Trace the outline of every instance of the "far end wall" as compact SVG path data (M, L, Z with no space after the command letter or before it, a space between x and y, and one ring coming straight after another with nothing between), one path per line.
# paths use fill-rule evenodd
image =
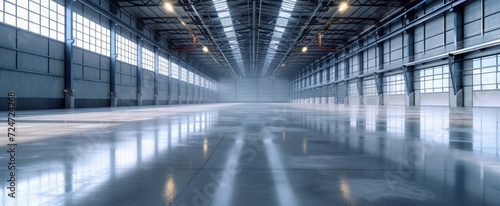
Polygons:
M230 78L219 78L219 102L289 102L289 83L288 79L276 79L254 78L242 78L238 79Z

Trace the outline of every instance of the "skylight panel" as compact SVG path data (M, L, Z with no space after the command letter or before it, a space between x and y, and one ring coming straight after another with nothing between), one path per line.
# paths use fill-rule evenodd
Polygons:
M217 15L220 15L218 16L222 18L229 17L230 17L230 15L229 11L224 11L226 12L222 12Z
M268 70L271 63L274 58L275 55L278 48L279 42L280 42L285 30L285 28L288 24L289 19L296 3L296 0L284 0L281 5L281 7L277 17L275 27L273 33L272 39L269 46L266 58L264 62L264 67L262 71L262 75L265 75Z
M284 33L285 29L286 28L276 26L275 29L276 32L279 32Z
M226 0L213 0L214 5L216 10L218 13L219 18L226 36L233 51L233 55L236 60L239 67L242 72L244 72L244 67L242 59L242 54L241 56L239 45L236 39L236 35L231 16L228 5Z

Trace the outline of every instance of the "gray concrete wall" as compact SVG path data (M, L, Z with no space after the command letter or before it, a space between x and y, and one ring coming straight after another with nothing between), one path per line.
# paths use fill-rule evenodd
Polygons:
M17 95L17 109L21 110L38 109L57 109L64 108L64 98L63 94L64 84L64 43L37 34L0 23L0 33L6 38L0 38L0 80L1 84L0 91L0 99L6 99L8 91L15 91ZM73 53L75 108L110 106L110 58L102 55L79 48L75 46ZM137 67L117 60L116 87L119 106L131 106L137 104ZM150 105L154 104L154 72L144 69L142 92L144 105ZM159 75L159 94L160 104L167 104L168 88L166 75ZM172 92L176 94L178 80L171 81ZM196 87L190 84L190 99L200 99L192 94Z
M450 94L448 93L423 93L425 94L420 94L420 98L419 105L422 106L449 106L450 104L449 100L450 98Z
M172 103L174 104L178 104L179 102L179 87L178 89L179 80L177 79L171 78L170 81L171 81L169 86L171 87L171 93Z
M64 106L63 93L64 81L63 77L64 71L64 57L61 51L63 47L63 43L20 29L0 23L0 33L2 37L0 41L0 99L6 99L9 91L16 91L17 101L17 109L50 109L61 108ZM0 107L0 110L6 110L6 107Z
M384 95L384 105L405 105L406 101L405 95Z
M220 102L289 102L289 83L287 79L258 79L244 78L240 79L224 78L219 79L219 93L218 97Z
M367 105L378 105L378 97L376 96L367 96L365 97L364 98L364 104Z

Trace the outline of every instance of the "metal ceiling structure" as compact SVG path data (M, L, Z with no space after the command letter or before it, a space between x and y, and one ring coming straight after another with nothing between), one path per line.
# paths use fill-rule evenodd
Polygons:
M150 28L158 34L168 39L169 47L184 52L188 52L189 57L203 64L206 70L220 77L247 78L262 78L289 77L329 53L356 40L359 36L387 20L393 15L397 15L412 0L278 0L274 1L252 0L111 0L113 4L118 6L135 16L138 22ZM343 10L339 8L342 3L347 3L348 7ZM168 9L167 4L172 4L172 10ZM206 47L208 51L203 51L202 47ZM307 51L303 52L303 47L307 47Z

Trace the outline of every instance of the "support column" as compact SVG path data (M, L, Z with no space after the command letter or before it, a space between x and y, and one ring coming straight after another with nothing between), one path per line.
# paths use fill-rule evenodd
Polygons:
M154 47L154 72L155 70L154 77L154 105L159 105L159 54L158 47Z
M207 78L204 83L203 85L204 99L205 103L209 103L209 93L207 88L206 87L208 82L208 78L206 77L204 78Z
M65 51L64 49L65 55L65 60L64 64L65 68L64 79L64 89L65 109L74 109L75 106L74 101L73 66L73 45L74 41L73 36L73 0L66 0L65 3Z
M378 105L384 105L384 101L383 84L383 74L376 73L375 76L375 82L377 90L378 98Z
M415 106L415 100L414 79L414 66L403 66L403 75L405 83L406 95L406 106ZM409 62L413 62L414 60L414 53L415 55L414 46L415 42L414 41L414 28L410 28L406 30L405 31L403 35L406 34L406 42L408 50L408 57ZM406 20L408 23L412 21L413 20L413 16L412 12L409 12L406 16Z
M117 101L118 101L116 89L116 63L117 59L116 46L116 23L112 21L110 21L110 107L117 107Z
M414 77L413 66L403 66L403 75L405 83L406 93L406 106L415 106L415 97L414 86L413 81L414 83Z
M197 85L196 87L198 91L197 94L198 94L197 96L198 100L198 104L201 104L202 102L201 88L200 85ZM198 82L202 81L201 80L201 76L202 76L200 72L198 75Z
M185 104L189 104L189 77L190 79L189 72L189 67L186 63L186 68L185 66L186 71L186 75L185 90Z
M210 103L214 103L215 101L215 91L209 88L207 88L208 91L210 96L209 101ZM211 83L213 83L212 80ZM207 86L209 86L208 83Z
M208 88L207 89L208 81L208 77L204 84L205 99L206 103L211 103L210 100L210 92Z
M452 86L453 93L450 92L450 107L464 107L464 100L463 79L462 75L463 67L463 54L460 55L450 55L448 59L449 61L449 69ZM458 6L453 8L454 18L454 43L456 49L462 49L464 46L463 42L464 38L464 16L463 5Z
M340 79L339 68L339 61L338 63L339 55L337 54L333 57L335 57L334 69L335 73L334 78L335 76L334 81L336 81ZM334 97L335 99L335 104L340 104L339 92L338 93L339 85L337 82L335 85Z
M167 99L168 105L171 105L172 103L172 98L171 85L172 67L172 60L171 55L168 55L168 68L167 85Z
M375 79L377 88L378 98L378 105L383 105L384 103L383 98L384 100L383 85L383 73L376 73L376 75ZM384 51L383 42L382 44L381 42L377 44L378 58L378 69L379 71L384 69L384 56L383 58ZM380 28L377 32L378 39L379 38L383 36L383 28Z
M350 69L349 58L345 58L344 61L344 79L350 78L349 77ZM350 104L349 99L349 81L345 81L345 91L344 104L348 105ZM348 49L345 49L344 52L344 56L348 54L349 53Z
M137 96L137 106L142 106L142 78L143 80L142 72L143 74L142 65L142 51L143 43L142 38L138 37L137 38L137 63L136 86L137 92L136 90Z
M205 100L205 93L204 88L203 86L205 81L203 80L199 80L201 81L199 86L200 88L200 97L201 103L206 103ZM200 74L200 78L203 79L205 79L204 74Z
M363 105L364 103L363 84L363 79L362 77L357 79L357 86L359 97L359 105ZM359 51L357 55L358 59L358 66L359 70L358 71L359 75L362 75L364 72L364 68L363 59L364 61L363 55L363 51ZM358 48L361 48L363 45L363 40L359 40L358 43Z
M178 78L179 76L177 83L177 104L180 105L182 101L181 98L180 93L181 95L181 88L180 90L181 86L180 87L181 83L181 79L182 75L181 68L182 68L181 63L178 58L177 64L178 66L177 70L178 68Z

